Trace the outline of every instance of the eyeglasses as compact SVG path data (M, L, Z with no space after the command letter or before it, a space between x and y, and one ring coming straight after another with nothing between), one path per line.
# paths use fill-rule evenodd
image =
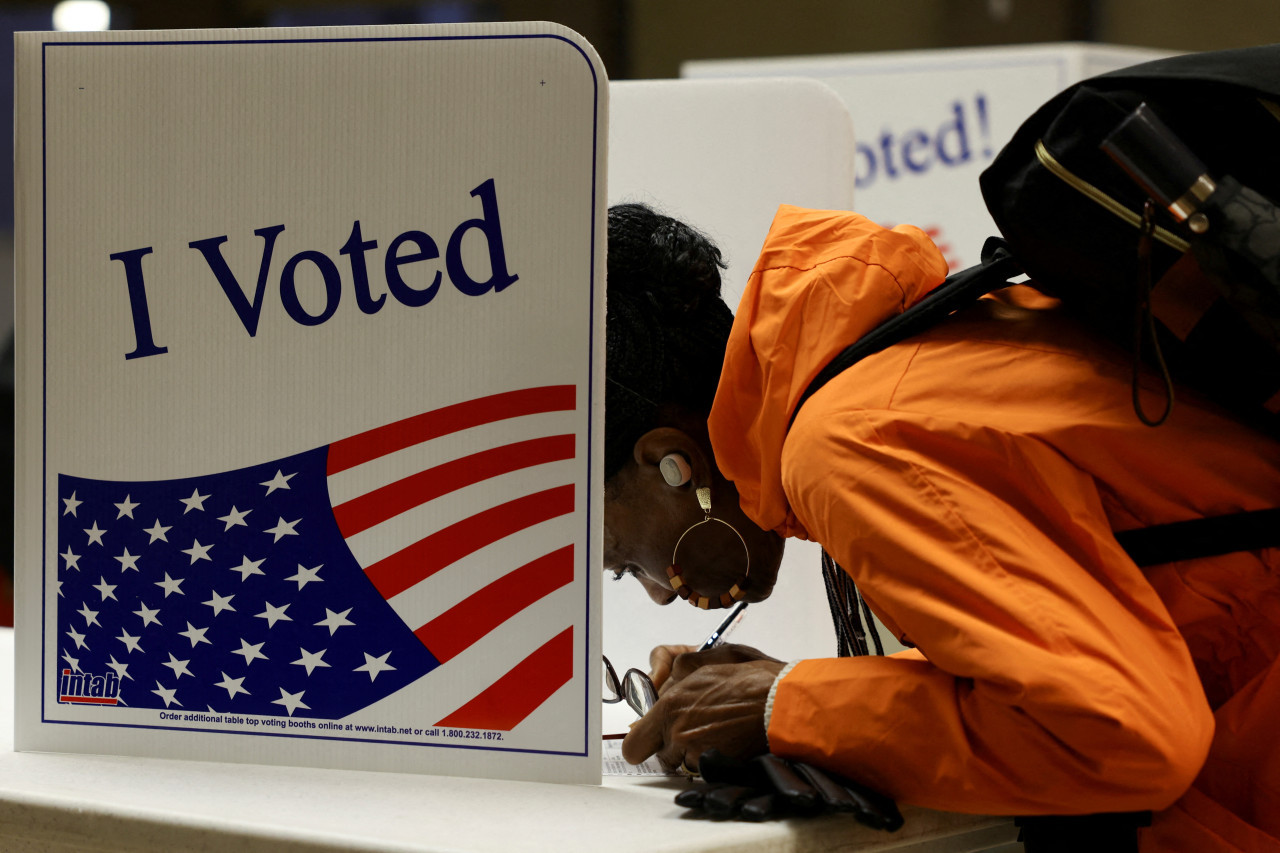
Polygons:
M639 716L644 716L658 700L657 690L646 673L634 668L628 669L623 678L619 679L608 658L602 656L603 664L603 694L602 701L607 704L613 704L624 700Z

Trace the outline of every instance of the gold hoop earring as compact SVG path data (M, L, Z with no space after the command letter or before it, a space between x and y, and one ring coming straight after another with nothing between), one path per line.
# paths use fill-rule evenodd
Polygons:
M667 573L671 587L679 596L700 609L717 609L731 606L735 602L741 600L747 587L750 567L750 553L743 537L732 525L722 519L711 516L710 488L704 487L695 490L699 504L704 512L704 519L692 525L682 533L673 551L673 557ZM747 565L743 575L731 588L728 592L715 597L701 595L684 581L677 560L678 550L685 537L694 529L712 521L719 522L733 531L743 546L747 561Z

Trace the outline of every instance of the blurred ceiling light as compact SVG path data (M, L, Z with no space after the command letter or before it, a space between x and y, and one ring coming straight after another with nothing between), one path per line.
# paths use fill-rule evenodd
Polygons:
M53 8L53 27L60 31L98 31L110 29L111 6L101 0L62 0Z

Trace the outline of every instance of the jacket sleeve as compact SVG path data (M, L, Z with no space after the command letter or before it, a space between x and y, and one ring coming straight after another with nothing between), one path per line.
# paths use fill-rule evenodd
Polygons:
M1155 592L1115 542L1093 480L1038 439L900 413L852 411L835 418L805 417L796 422L784 461L785 485L796 515L855 580L868 598L925 655L800 661L778 684L768 731L772 751L841 772L910 804L955 811L996 814L1081 813L1158 809L1168 806L1191 784L1208 751L1214 722L1185 644Z

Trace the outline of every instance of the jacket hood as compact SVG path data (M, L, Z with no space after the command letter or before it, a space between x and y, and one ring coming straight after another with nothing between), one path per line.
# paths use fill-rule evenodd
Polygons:
M834 356L887 319L904 311L945 280L948 266L939 251L920 228L903 225L888 230L857 214L782 206L777 213L736 313L708 426L718 468L738 489L743 510L760 526L787 536L809 537L792 513L782 486L781 457L791 413L810 381Z

